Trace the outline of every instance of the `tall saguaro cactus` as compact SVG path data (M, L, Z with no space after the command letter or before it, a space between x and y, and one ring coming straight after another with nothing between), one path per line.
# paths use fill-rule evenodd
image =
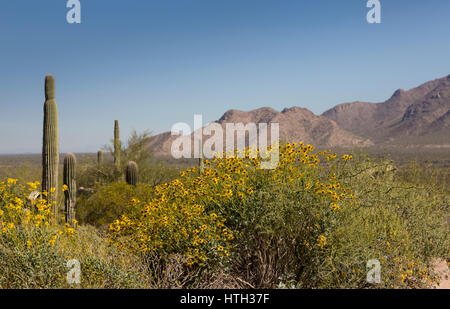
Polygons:
M97 155L97 182L101 183L101 169L103 165L103 154L102 150L98 150Z
M58 108L54 98L55 98L55 78L51 75L47 75L45 79L45 97L44 110L43 133L42 167L43 165L42 188L43 192L47 192L48 194L46 199L47 203L51 205L53 213L57 215L57 206L58 178L59 154Z
M138 168L137 164L133 161L129 161L126 168L126 182L130 185L136 186L138 182Z
M114 163L117 169L119 170L120 168L120 156L121 146L120 139L119 124L118 120L115 120L114 133Z
M103 164L103 154L102 150L99 150L97 153L97 161L98 167L101 167Z
M65 186L64 190L65 198L65 219L66 223L73 224L73 220L75 219L75 210L77 190L76 185L76 157L71 153L67 153L64 159L63 178L63 182Z

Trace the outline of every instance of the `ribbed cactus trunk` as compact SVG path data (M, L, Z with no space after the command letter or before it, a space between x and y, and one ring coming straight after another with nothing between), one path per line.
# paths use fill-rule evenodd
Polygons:
M98 167L101 167L103 164L103 154L102 150L99 150L97 154L97 161Z
M103 165L103 154L102 150L99 150L97 153L97 182L101 182L101 169Z
M65 221L71 225L73 225L75 218L75 211L77 191L76 184L76 157L71 153L67 153L64 159L63 182L66 187L64 192L65 196Z
M121 148L120 137L119 124L118 120L115 120L114 133L114 163L118 171L120 168L120 154Z
M58 110L57 105L54 99L55 97L55 78L51 75L47 75L45 81L45 96L46 100L44 106L43 138L42 163L43 168L42 185L42 191L48 193L46 199L48 204L50 204L56 219L57 211L58 174L59 160L59 143L58 120Z
M130 185L136 186L138 182L138 168L137 164L133 161L129 161L126 168L126 182Z

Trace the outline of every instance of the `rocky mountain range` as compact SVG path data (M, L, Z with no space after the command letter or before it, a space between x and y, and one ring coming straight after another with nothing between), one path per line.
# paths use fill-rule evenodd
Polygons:
M381 103L357 102L339 104L320 115L316 115L307 109L299 107L286 108L280 112L268 107L259 108L251 111L229 110L220 119L215 122L225 129L226 123L279 123L279 129L280 139L284 141L302 141L320 147L340 147L386 145L434 145L438 147L450 147L450 75L442 78L427 82L420 86L407 91L399 89L386 101ZM148 146L158 155L170 155L171 144L178 136L171 136L170 131L154 136ZM204 134L203 141L207 140L210 136ZM193 140L193 135L185 137Z
M450 74L449 76L428 82L408 91L398 89L387 101L379 103L358 102L339 104L321 115L334 121L342 128L359 136L368 138L376 144L424 144L445 145L450 144Z

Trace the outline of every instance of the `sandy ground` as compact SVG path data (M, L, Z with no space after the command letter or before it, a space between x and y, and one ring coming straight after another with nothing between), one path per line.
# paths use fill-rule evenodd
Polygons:
M442 260L437 260L433 263L435 271L437 271L440 275L440 284L435 286L436 289L450 289L450 273L449 268L446 261Z

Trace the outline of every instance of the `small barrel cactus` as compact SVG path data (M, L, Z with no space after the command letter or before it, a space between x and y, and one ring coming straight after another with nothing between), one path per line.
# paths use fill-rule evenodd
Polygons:
M75 210L77 190L76 185L76 157L71 153L67 153L64 159L63 176L64 191L65 197L65 219L66 223L73 224L75 217Z
M129 161L126 168L126 182L130 185L136 186L138 182L138 168L137 164L133 161Z
M43 169L42 180L42 190L48 194L45 194L47 202L51 207L54 214L57 215L57 204L56 206L58 187L59 148L58 113L58 108L54 99L55 97L55 78L51 75L47 75L45 79L45 96L44 111L43 132L42 165Z

